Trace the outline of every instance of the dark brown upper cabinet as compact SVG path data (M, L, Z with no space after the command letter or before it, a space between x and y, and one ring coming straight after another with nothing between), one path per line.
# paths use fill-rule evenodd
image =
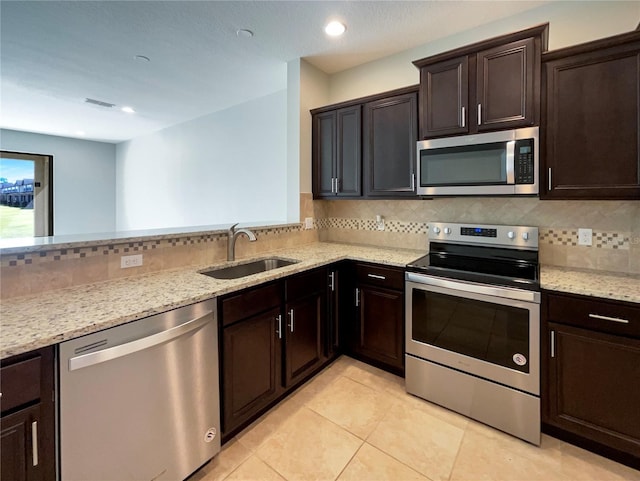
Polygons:
M417 88L407 93L389 97L364 104L363 152L364 194L368 197L386 197L415 196L416 146L418 130L417 120Z
M361 179L361 105L356 105L323 112L313 116L312 152L313 184L314 198L351 197L358 197L362 196Z
M312 182L314 198L392 197L399 198L415 195L415 155L418 128L417 97L417 85L312 110Z
M420 103L421 139L529 126L539 124L540 84L540 58L547 45L548 23L515 33L495 38L413 62L420 70Z
M543 54L543 77L546 83L543 102L543 126L541 176L543 180L540 193L542 199L640 199L640 136L639 132L640 98L640 32L633 32Z

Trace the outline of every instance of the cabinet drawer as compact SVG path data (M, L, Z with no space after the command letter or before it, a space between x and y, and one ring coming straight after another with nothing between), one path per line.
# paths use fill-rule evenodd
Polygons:
M227 298L223 299L221 303L222 325L225 326L267 310L272 308L277 307L281 304L281 296L280 283L271 284L246 290Z
M391 289L404 290L404 271L401 269L368 264L358 264L356 270L357 282L361 284L366 284L384 287Z
M582 297L553 294L549 294L547 306L548 320L552 321L613 334L635 337L640 339L640 307L618 302L602 299L591 299Z
M285 284L285 298L287 302L295 299L299 299L325 290L328 286L329 281L325 269L317 269L312 271L300 274L286 279Z
M3 366L0 371L0 377L2 381L2 413L11 409L40 398L41 382L41 356L37 357L6 366Z

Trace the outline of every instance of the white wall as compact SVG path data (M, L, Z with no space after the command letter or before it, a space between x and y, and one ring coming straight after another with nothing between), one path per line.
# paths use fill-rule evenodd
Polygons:
M560 1L550 3L524 13L451 36L334 74L330 79L330 103L335 103L419 83L419 72L412 61L504 34L520 30L544 23L549 23L549 50L552 50L634 30L640 20L640 1Z
M116 145L116 230L129 230L168 227L181 227L240 222L285 222L287 214L286 178L287 160L287 94L285 90L257 99Z
M0 148L4 150L53 156L53 183L54 235L83 234L115 231L115 158L116 146L113 144L3 129L0 132Z

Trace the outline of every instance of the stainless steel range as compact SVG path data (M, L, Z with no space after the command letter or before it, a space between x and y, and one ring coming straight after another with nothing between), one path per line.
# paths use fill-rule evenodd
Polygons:
M536 445L540 445L540 309L538 243L538 228L532 227L443 223L429 223L429 254L407 265L406 277L406 390L410 393L502 430Z

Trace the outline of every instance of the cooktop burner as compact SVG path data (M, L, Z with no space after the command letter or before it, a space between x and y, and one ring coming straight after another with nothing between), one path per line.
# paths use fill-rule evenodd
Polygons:
M430 275L493 285L499 285L539 291L538 229L534 227L460 224L446 223L429 223L429 253L407 265L407 270Z

